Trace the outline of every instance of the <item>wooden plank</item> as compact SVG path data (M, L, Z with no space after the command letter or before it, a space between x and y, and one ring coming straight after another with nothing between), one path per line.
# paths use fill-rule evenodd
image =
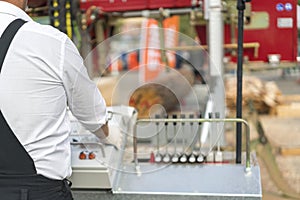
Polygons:
M280 154L284 156L300 155L300 147L280 147Z
M286 103L296 102L300 102L300 95L283 95L279 97L280 102L287 104Z
M271 109L270 114L272 115L276 115L280 117L300 117L300 95L294 94L296 95L284 95L278 96L278 102L280 102L280 105L278 105Z
M283 61L277 66L271 66L271 64L260 61L249 61L248 63L244 63L243 66L244 70L247 71L251 72L260 71L265 71L283 69L289 69L294 68L298 65L297 64L296 62L291 62ZM232 70L236 70L236 63L230 62L225 65L225 70L227 71Z
M300 117L300 103L292 103L288 105L280 105L276 106L276 113L278 117Z

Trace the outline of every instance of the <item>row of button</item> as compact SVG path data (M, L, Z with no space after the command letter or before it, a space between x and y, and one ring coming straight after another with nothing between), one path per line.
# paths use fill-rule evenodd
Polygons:
M80 152L79 157L80 160L84 160L88 159L92 160L96 158L96 156L94 152L85 151L81 151L83 152Z

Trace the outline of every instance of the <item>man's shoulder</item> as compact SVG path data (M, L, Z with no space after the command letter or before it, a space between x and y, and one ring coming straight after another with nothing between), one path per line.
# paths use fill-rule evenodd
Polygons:
M25 26L23 30L26 31L30 32L33 34L38 35L45 36L58 39L59 40L65 40L66 36L67 38L66 34L53 27L49 25L45 25L38 23L34 21L29 21L26 26Z

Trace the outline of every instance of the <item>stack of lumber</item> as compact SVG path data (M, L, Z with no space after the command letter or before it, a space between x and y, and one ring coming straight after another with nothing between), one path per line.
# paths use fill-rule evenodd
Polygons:
M281 96L279 100L280 100L281 104L278 105L272 109L272 114L276 115L279 117L300 117L300 95L294 94L296 95L285 95Z
M243 79L243 94L242 103L243 107L248 106L250 101L252 102L254 107L258 113L269 113L272 108L276 107L280 102L281 92L277 86L275 82L265 82L256 77L250 76L245 76ZM236 97L237 81L236 77L228 77L225 81L226 100L227 106L230 112L235 112L236 106Z

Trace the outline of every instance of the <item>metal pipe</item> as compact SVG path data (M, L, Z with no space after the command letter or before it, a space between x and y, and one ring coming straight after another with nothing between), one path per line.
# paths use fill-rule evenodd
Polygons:
M134 160L136 168L137 170L139 165L138 165L137 150L137 121L134 126L133 139L133 152Z
M166 152L164 157L163 158L163 162L168 163L170 162L171 156L169 155L168 146L169 145L168 142L168 122L165 122L164 124L165 128L164 132L166 144ZM168 115L166 115L165 118L168 119Z
M156 146L157 151L155 155L155 162L161 162L162 160L162 155L160 153L160 148L159 150L160 146L160 133L159 126L159 122L154 123L156 124L156 135L157 133L156 138L157 139L156 142L157 148ZM158 118L159 120L160 116L156 114L155 117L157 120Z
M246 129L246 171L250 171L251 170L250 159L250 128L248 122L243 119L237 118L229 118L219 119L221 118L215 119L181 119L177 118L179 119L143 119L137 120L134 127L133 138L133 146L134 160L136 167L137 168L138 168L137 149L137 134L136 129L137 131L137 125L141 123L158 122L164 123L168 122L170 123L171 122L175 123L175 122L179 123L186 122L188 123L195 122L201 123L206 122L211 122L209 123L216 122L221 122L228 123L226 122L237 123L242 123L245 125Z
M174 134L174 155L172 157L172 161L173 163L177 163L179 160L179 156L177 152L177 139L178 135L177 130L177 123L176 118L177 120L177 115L175 114L173 114L172 118L176 120L173 122Z
M175 51L180 50L197 51L202 50L206 50L208 49L208 45L199 45L195 46L184 46L170 47L166 47L165 50ZM247 43L243 43L243 48L253 48L254 50L254 57L256 58L258 57L258 53L260 45L260 43L256 42L251 42ZM225 49L237 49L238 47L237 43L227 43L229 44L224 44L223 47Z
M221 143L220 145L220 139L218 139L217 144L217 150L220 151L220 147ZM220 118L220 113L218 112L215 113L215 118ZM219 131L219 123L216 124L216 130L218 134Z
M238 0L237 2L238 16L238 48L237 52L238 56L237 67L237 82L236 109L236 118L242 118L242 88L243 82L242 84L243 78L243 32L244 26L243 22L244 18L245 2L244 0ZM237 147L236 150L236 163L241 163L241 159L242 135L242 128L241 123L237 123L236 126L236 133L237 131L236 138Z
M156 10L149 10L137 11L121 12L103 13L104 14L115 17L138 17L142 16L147 17L155 17L153 16L159 17L161 13L162 12L158 9ZM188 8L170 9L164 9L164 11L170 15L175 15L188 14L193 11L195 11L202 12L201 8L197 7L193 8Z
M214 76L218 77L223 76L223 62L224 52L223 48L224 42L224 28L222 12L222 4L221 0L210 0L208 1L209 5L209 21L208 26L209 34L208 43L209 57L210 75L214 77ZM218 103L222 108L225 103L224 100L218 99Z
M222 0L209 0L209 21L208 25L209 35L208 47L209 53L209 59L210 79L208 83L211 93L212 99L214 100L213 105L213 111L219 111L222 119L225 115L225 103L224 78L224 65L223 61L224 55L224 47L223 49L224 41L224 28L222 12ZM218 137L213 131L211 135L212 138ZM205 135L202 130L202 139L204 139ZM203 130L205 127L207 123L203 123ZM222 135L224 133L219 133ZM204 142L203 140L200 142Z

